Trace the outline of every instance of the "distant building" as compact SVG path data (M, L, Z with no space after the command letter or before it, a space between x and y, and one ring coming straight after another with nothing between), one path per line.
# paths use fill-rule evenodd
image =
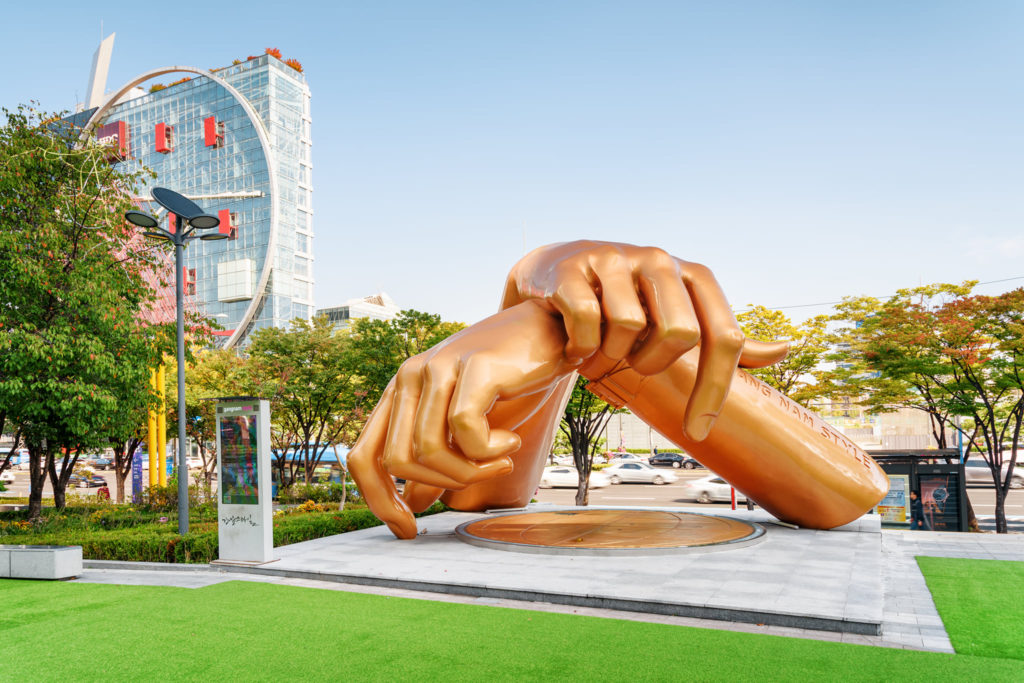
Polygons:
M111 161L134 168L144 165L158 174L150 185L165 186L188 197L221 220L219 230L230 238L222 241L193 241L185 251L185 290L195 310L215 320L225 330L218 333L225 348L242 345L255 328L286 327L293 318L311 319L313 309L313 233L310 92L299 63L262 54L213 71L187 66L170 66L141 73L109 95L104 88L113 42L112 35L105 40L94 59L87 99L72 121L112 148ZM150 201L148 186L138 199L142 208L155 214L160 207ZM156 213L165 229L171 217ZM149 83L160 78L176 79L168 84Z
M379 320L389 320L395 318L401 310L386 293L380 293L362 298L350 299L342 306L319 309L315 312L317 316L326 316L336 329L343 329L348 327L353 319L362 318L367 318Z

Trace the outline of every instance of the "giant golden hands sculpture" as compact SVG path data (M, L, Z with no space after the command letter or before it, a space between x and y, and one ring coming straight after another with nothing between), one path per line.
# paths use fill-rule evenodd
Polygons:
M439 498L456 510L478 510L526 505L539 480L576 371L591 381L587 388L614 405L627 408L777 517L806 527L831 528L854 520L883 498L889 485L883 472L868 455L814 414L738 368L765 367L784 358L788 344L746 341L714 276L706 267L677 259L659 249L613 243L584 241L541 247L519 261L508 277L501 311L404 363L386 390L348 458L349 468L370 508L399 538L412 538L418 533L413 515ZM407 480L400 496L392 476Z

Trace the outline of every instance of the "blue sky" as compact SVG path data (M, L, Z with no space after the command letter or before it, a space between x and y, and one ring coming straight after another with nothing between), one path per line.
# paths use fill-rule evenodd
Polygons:
M986 294L1024 285L1024 97L1022 93L1024 4L1016 2L431 2L336 2L333 6L252 0L244 3L51 3L4 6L0 33L6 53L0 79L0 104L9 107L34 98L47 110L70 108L83 96L100 31L117 33L108 90L145 70L177 63L212 68L273 46L303 62L313 94L316 305L328 306L384 289L403 307L441 313L446 318L471 322L494 312L507 270L528 247L589 237L654 245L713 268L732 303L786 306L824 302L855 294L883 295L921 282L1018 279L981 288ZM786 311L798 318L825 310L806 306Z

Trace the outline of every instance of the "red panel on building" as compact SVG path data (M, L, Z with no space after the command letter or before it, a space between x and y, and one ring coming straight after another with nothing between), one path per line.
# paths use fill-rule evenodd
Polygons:
M217 122L216 118L212 116L204 119L204 142L206 146L221 147L223 144L223 124Z
M196 269L192 268L183 267L183 290L185 295L195 295L196 291Z
M172 213L168 212L168 230L171 234L175 234L176 230L176 215Z
M116 121L103 125L97 129L96 138L97 144L111 147L111 153L107 158L111 163L130 158L130 129L124 121Z
M156 124L155 137L155 147L157 152L166 154L174 150L173 139L174 127L161 122Z
M218 210L218 217L220 220L219 229L219 233L228 235L230 239L237 239L237 226L235 223L236 218L234 213L226 209Z

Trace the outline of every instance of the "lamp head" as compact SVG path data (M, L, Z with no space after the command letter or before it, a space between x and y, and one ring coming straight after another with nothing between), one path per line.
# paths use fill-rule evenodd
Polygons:
M159 223L156 218L149 214L144 212L134 210L130 210L125 213L126 220L136 226L145 229L149 229L157 227Z
M220 221L218 217L213 215L203 213L193 217L188 220L189 224L194 228L201 230L205 230L215 228L219 225Z
M203 241L215 241L229 238L228 234L218 233L212 233L208 234L200 235L199 239ZM212 227L217 227L215 226L209 226Z

